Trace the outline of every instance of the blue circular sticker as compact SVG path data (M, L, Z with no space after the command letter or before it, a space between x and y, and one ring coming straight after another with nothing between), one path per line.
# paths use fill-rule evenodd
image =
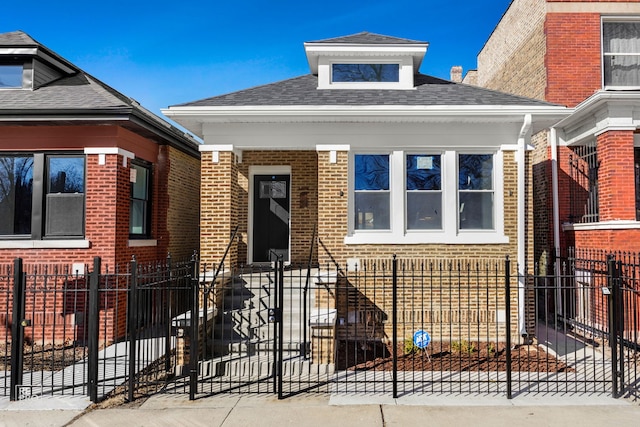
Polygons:
M423 330L419 330L414 333L413 337L413 341L416 346L421 349L424 349L430 344L431 340L429 333Z

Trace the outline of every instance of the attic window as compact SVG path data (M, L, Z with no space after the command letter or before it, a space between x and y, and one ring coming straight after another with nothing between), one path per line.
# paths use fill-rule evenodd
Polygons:
M359 82L369 82L395 83L399 82L399 64L395 63L334 63L332 66L332 82L336 83Z
M22 88L22 82L23 66L14 64L8 65L4 65L0 64L0 89L5 89Z

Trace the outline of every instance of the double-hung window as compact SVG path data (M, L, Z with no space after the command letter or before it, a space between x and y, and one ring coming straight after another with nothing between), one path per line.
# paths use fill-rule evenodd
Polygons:
M19 153L15 154L0 154L0 236L11 238L30 238L36 240L50 238L78 238L84 236L85 188L85 156L78 154Z
M383 154L364 154L355 156L355 229L360 230L372 229L381 230L390 230L390 174L389 155Z
M502 183L502 175L496 176L497 171L502 171L503 155L499 152L471 152L442 149L438 150L395 150L387 154L353 154L351 168L351 213L349 233L344 242L358 244L479 243L505 243L509 240L504 234Z
M602 22L603 35L602 40L603 52L604 88L614 88L619 87L623 88L636 87L640 87L640 20L620 20L612 21L606 20Z
M151 166L137 161L131 165L130 174L131 188L130 211L130 225L129 232L131 238L149 238L151 235Z
M406 156L406 230L419 230L423 229L436 230L442 230L442 168L440 155L419 155L411 154Z
M458 187L459 209L459 226L460 230L471 229L489 230L494 228L494 214L493 154L458 154Z

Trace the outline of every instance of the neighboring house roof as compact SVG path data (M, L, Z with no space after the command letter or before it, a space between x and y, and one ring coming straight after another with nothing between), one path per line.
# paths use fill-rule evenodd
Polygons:
M162 144L168 144L192 154L198 154L198 144L192 137L146 109L133 99L121 93L80 69L33 39L21 31L0 34L0 60L4 56L34 57L59 72L60 76L45 84L31 89L0 89L0 124L21 124L34 121L41 123L62 122L68 123L72 119L74 124L97 123L109 123L116 124Z
M171 107L276 106L445 106L472 106L476 105L493 106L556 106L550 103L482 88L448 81L427 75L419 74L414 77L415 90L340 89L336 90L318 90L317 76L309 74L287 80L200 100L177 105Z

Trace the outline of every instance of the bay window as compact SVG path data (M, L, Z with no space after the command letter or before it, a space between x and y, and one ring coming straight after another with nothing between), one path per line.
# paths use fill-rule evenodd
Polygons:
M507 243L509 238L504 235L504 221L502 186L502 152L471 152L442 149L438 150L399 150L384 154L354 153L352 157L350 180L351 191L350 196L351 215L349 233L345 239L347 244L458 243L464 244L481 243Z

